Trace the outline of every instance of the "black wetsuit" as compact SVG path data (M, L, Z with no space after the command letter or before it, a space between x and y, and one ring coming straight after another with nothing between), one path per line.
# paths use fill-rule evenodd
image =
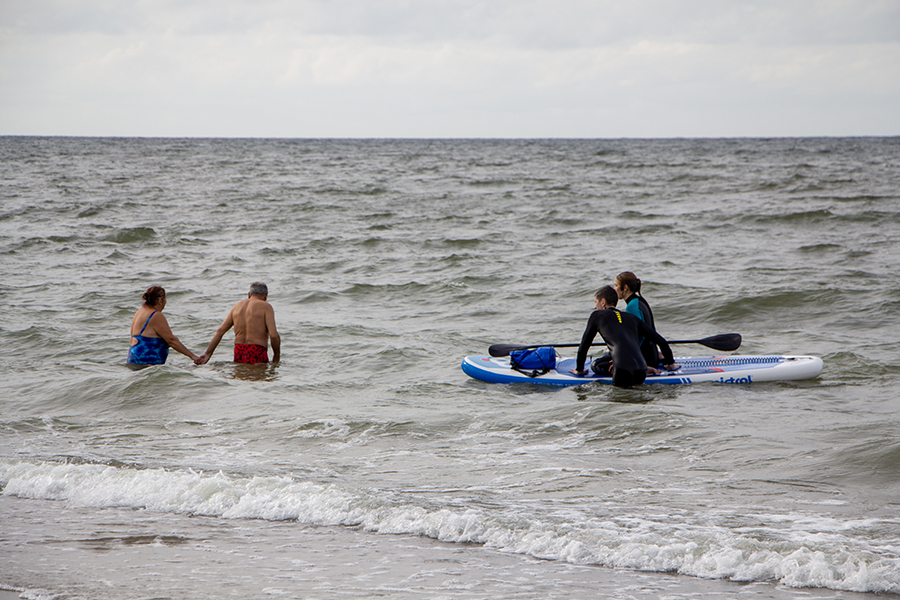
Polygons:
M625 312L632 314L641 319L655 331L655 323L653 315L649 305L643 297L636 294L633 294L625 299L626 307ZM656 344L646 336L640 339L640 348L643 356L648 365L655 367L659 366L660 362L659 357L659 351Z
M610 308L593 311L590 316L578 350L576 368L579 372L583 370L589 349L595 338L597 333L601 335L608 346L612 364L613 385L621 387L630 387L642 383L646 377L647 364L641 352L638 341L641 336L648 338L657 344L663 352L664 364L672 364L674 360L672 352L666 340L641 320L635 316Z

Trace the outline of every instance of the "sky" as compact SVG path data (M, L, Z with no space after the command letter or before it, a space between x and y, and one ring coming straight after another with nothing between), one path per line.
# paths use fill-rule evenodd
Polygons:
M887 0L0 0L0 135L330 138L596 138L900 136L900 0Z

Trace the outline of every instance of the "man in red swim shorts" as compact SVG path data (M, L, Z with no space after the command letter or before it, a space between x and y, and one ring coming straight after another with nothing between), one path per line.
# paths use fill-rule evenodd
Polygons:
M234 326L235 333L234 363L269 363L267 353L268 343L271 339L274 363L280 361L280 338L275 325L274 309L267 301L268 292L266 284L259 282L252 283L247 298L234 305L216 332L198 364L204 364L208 362L225 333Z
M258 363L268 363L267 348L263 346L254 344L238 344L236 343L234 347L234 363L247 363L251 364Z

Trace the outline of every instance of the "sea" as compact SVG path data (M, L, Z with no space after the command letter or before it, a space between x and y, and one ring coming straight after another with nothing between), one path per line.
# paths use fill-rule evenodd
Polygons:
M852 599L900 598L900 138L648 139L202 139L6 137L0 146L0 599L354 599ZM552 345L579 342L596 292L624 270L637 274L662 336L683 341L729 332L744 336L738 353L819 355L826 366L817 379L776 383L554 387L481 383L462 373L459 363L497 343ZM203 367L172 350L166 364L133 371L126 366L130 324L146 287L161 284L169 293L164 315L183 344L200 354L226 315L256 281L266 282L283 346L281 363L252 366L231 363L232 331ZM711 356L718 352L693 344L679 344L675 356Z

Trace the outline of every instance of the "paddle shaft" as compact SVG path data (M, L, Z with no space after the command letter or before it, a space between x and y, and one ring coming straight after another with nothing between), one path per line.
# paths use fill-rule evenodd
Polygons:
M704 345L708 344L703 344L703 340L666 340L670 344L680 344L695 343ZM576 347L580 346L580 343L566 343L562 344L547 344L556 347ZM606 342L596 342L591 344L591 346L607 346ZM536 348L542 346L529 346L526 348Z
M681 344L694 343L706 346L715 349L725 351L731 351L735 350L740 346L742 339L740 334L734 333L729 334L720 334L701 339L693 340L667 340L669 344ZM508 344L496 344L489 347L489 355L496 357L508 356L511 351L531 349L544 346L563 347L579 347L580 343L565 343L559 344L520 345ZM606 342L597 342L590 345L593 346L605 346Z

